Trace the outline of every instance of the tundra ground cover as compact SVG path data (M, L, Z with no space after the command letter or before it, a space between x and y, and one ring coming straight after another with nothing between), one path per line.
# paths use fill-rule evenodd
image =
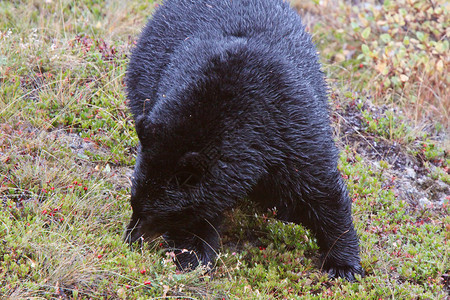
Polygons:
M276 211L258 211L243 200L239 207L227 214L220 256L214 278L204 275L201 270L185 274L176 272L169 253L165 253L163 240L159 239L141 248L130 249L120 240L131 211L129 203L130 176L137 140L125 101L123 79L129 52L140 29L156 4L150 1L53 1L0 1L0 298L111 298L144 299L168 296L181 299L353 298L370 299L444 299L449 296L450 253L448 107L448 4L444 1L401 1L378 4L329 1L294 1L293 6L300 10L319 48L330 85L332 116L337 143L342 150L340 168L347 181L353 202L354 220L361 242L362 264L368 275L356 283L328 279L320 270L316 241L303 227L275 221Z

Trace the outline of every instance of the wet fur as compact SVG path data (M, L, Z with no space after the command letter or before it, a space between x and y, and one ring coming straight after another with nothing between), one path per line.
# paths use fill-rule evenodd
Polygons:
M314 233L323 254L323 268L332 275L354 280L354 274L364 274L360 264L358 241L352 222L351 205L345 185L337 168L338 151L334 144L329 120L327 89L310 35L306 33L299 17L286 3L276 0L191 1L187 0L166 1L157 10L143 31L131 57L126 78L129 105L135 119L140 145L134 173L131 200L133 214L125 237L130 244L141 237L148 238L163 234L171 246L177 249L177 264L180 269L195 268L199 263L212 265L219 243L218 230L224 211L233 207L240 198L248 197L264 206L277 208L282 219L305 225ZM192 250L195 254L181 250Z

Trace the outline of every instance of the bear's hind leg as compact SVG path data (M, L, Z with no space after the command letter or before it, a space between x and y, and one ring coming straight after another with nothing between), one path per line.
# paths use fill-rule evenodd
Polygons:
M351 202L347 194L347 191L338 171L337 171L325 181L316 179L312 182L307 182L303 181L297 185L302 187L299 193L297 202L290 219L294 222L301 223L311 230L316 237L320 248L323 254L323 258L322 269L329 273L331 277L341 277L351 281L355 280L355 274L363 275L364 273L360 263L358 239L353 225L351 213Z

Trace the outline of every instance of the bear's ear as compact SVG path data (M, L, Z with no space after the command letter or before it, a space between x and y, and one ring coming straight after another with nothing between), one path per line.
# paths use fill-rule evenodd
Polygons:
M163 131L163 126L160 124L156 124L151 121L147 115L139 115L135 120L135 127L138 137L140 141L143 146L147 146L150 145L152 140L157 140L158 135L161 134L162 129Z
M138 137L142 144L143 143L144 143L148 136L149 130L150 125L148 119L146 115L139 115L135 120L135 127Z

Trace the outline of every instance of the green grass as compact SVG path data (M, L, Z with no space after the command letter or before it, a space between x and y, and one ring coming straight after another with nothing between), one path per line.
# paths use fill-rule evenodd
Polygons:
M428 78L413 57L409 77L426 81L435 91L434 99L426 93L417 94L414 81L380 89L370 88L380 82L376 72L384 70L369 67L373 60L366 57L362 44L373 46L380 19L378 15L360 30L347 31L352 22L327 21L359 19L358 10L342 2L332 16L331 7L313 2L293 3L315 26L309 26L321 51L325 71L330 80L332 105L337 144L342 148L340 167L353 201L354 222L360 237L362 264L368 275L355 283L330 279L321 272L317 245L313 236L301 226L283 223L275 219L276 211L257 211L245 200L227 216L215 276L211 278L200 270L190 273L176 272L170 253L165 253L162 238L132 250L122 242L122 234L131 212L129 203L130 185L129 179L138 140L126 104L123 79L129 52L137 35L155 6L152 1L122 1L70 0L36 1L0 1L0 298L143 299L166 297L185 299L349 299L445 299L449 294L450 261L449 148L445 111L428 107L447 107L445 88L433 86L439 77ZM416 34L434 62L439 63L446 43L433 40L447 26L434 28L424 24L412 30L439 32L425 36L410 31L406 35ZM378 47L369 50L378 54L396 37L392 35ZM406 69L386 58L393 74ZM398 165L413 169L408 176ZM387 8L394 11L403 7L390 4ZM356 52L348 59L344 59L350 50ZM420 201L425 196L430 202ZM421 109L427 113L415 113Z

